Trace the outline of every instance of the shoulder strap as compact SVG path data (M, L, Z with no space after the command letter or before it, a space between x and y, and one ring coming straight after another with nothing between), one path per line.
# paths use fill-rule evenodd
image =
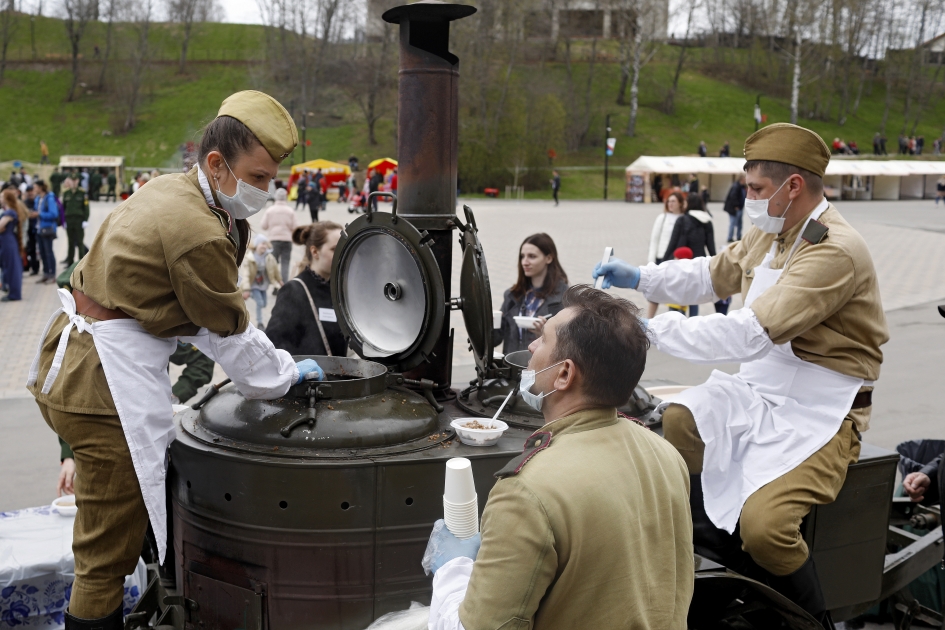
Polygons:
M297 276L291 280L293 281L297 281L303 288L307 297L321 337L327 356L333 356L322 324L318 315L317 309L306 283Z

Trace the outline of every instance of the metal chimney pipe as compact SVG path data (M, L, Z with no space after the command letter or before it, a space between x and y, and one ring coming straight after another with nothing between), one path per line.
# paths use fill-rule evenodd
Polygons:
M422 1L389 9L381 18L400 27L399 108L398 131L398 215L419 229L428 231L433 239L432 247L440 270L446 295L450 295L452 232L454 226L450 218L455 214L457 180L459 59L449 51L449 22L475 14L476 8L468 5L448 4L434 0ZM407 374L411 378L426 378L440 385L438 397L448 396L451 377L451 347L449 313L447 309L442 332L428 362Z

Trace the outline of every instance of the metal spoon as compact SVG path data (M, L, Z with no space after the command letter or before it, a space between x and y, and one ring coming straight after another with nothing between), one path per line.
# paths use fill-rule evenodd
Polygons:
M514 395L516 390L513 388L500 406L495 414L492 419L493 421L498 420L498 418L504 408L509 400Z

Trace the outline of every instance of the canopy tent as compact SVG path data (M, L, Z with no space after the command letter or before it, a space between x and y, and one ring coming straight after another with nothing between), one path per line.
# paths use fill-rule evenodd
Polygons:
M305 171L310 171L314 173L316 170L321 169L322 174L329 186L346 181L352 172L348 165L330 161L323 159L317 159L294 165L290 168L290 177L288 183L289 199L294 200L297 196L297 189L296 185L299 179Z
M858 159L834 156L828 164L824 179L826 195L830 198L859 199L888 199L921 198L934 196L937 177L945 174L945 161L923 160L886 160ZM650 202L653 197L653 179L655 175L697 174L701 186L707 187L712 200L721 201L737 175L743 172L745 158L728 158L681 156L641 156L626 168L626 201Z
M391 158L380 158L369 163L368 168L380 171L384 176L391 170L398 166L398 162Z
M86 168L91 172L95 170L103 169L107 172L114 172L117 183L117 191L120 195L123 189L123 183L125 175L125 156L72 155L64 155L60 157L59 167L61 171L77 168L79 169Z

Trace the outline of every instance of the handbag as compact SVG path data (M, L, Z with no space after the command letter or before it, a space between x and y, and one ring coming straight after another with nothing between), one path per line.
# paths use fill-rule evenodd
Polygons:
M54 226L47 226L45 227L40 227L39 231L39 235L46 238L55 239L57 238L57 228Z

